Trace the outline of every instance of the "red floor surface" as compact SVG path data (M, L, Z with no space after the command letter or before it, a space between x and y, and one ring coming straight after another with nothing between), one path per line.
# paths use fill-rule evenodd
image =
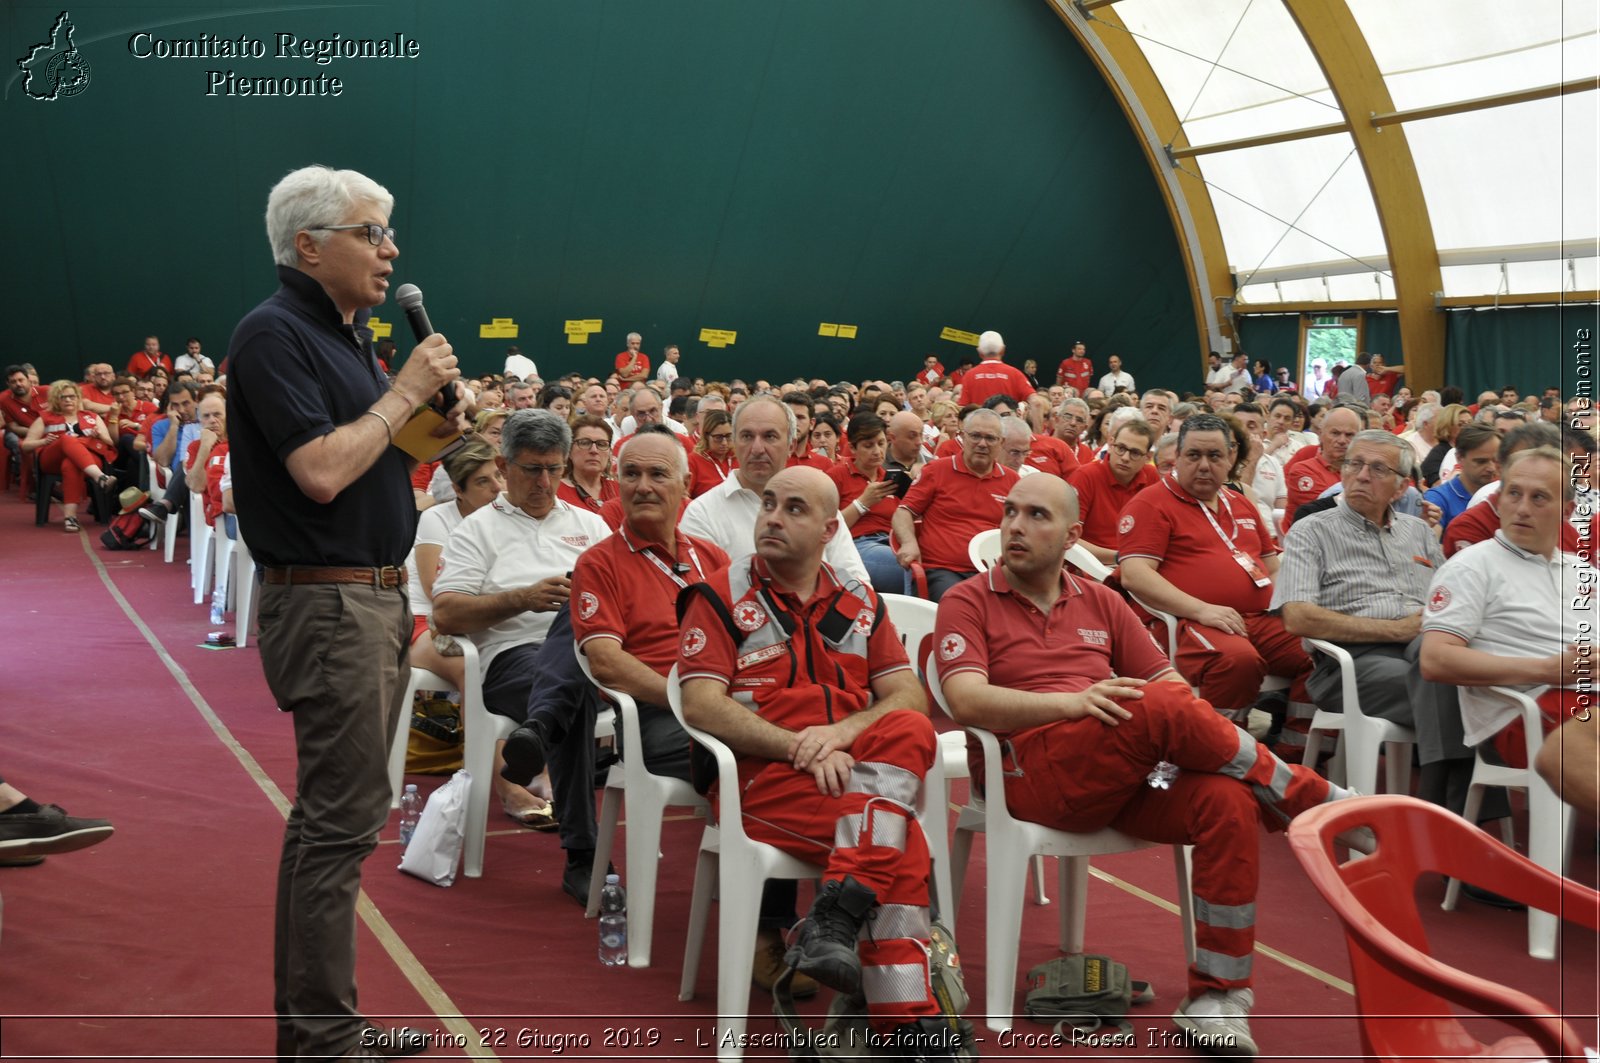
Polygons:
M158 552L110 553L99 548L95 524L81 537L32 526L32 507L0 499L7 678L0 688L0 774L33 797L115 820L118 833L102 845L29 868L0 868L4 918L0 941L0 1059L270 1059L272 897L282 815L229 743L260 767L272 787L292 797L294 761L290 721L272 705L254 648L214 651L199 647L210 625L187 591L186 540L169 567ZM442 890L396 872L392 827L364 875L378 931L363 921L359 931L361 1005L373 1018L406 1020L436 1035L435 1058L706 1058L714 1055L715 948L707 942L694 1000L679 1003L677 991L699 821L667 825L651 969L606 969L597 961L595 927L559 889L561 857L556 837L518 829L495 813L483 877ZM1264 840L1258 940L1295 962L1257 955L1254 1030L1267 1058L1345 1060L1359 1055L1342 933L1276 835ZM1191 1059L1191 1051L1161 1045L1185 982L1177 916L1097 876L1089 895L1088 948L1113 955L1157 987L1158 1000L1135 1011L1136 1045L1111 1049L1040 1044L1050 1028L1021 1019L1011 1036L980 1029L985 1058ZM1439 958L1521 987L1577 1020L1586 1038L1595 1039L1597 953L1594 935L1568 928L1561 962L1539 962L1525 955L1526 917L1466 903L1454 914L1438 910L1441 885L1422 886L1423 914ZM979 842L957 925L974 1016L983 1009L983 846ZM1096 861L1096 870L1169 901L1176 897L1169 851L1160 848ZM1055 955L1058 891L1051 871L1049 907L1026 906L1021 968ZM84 547L84 540L192 689L192 696L114 599ZM1580 827L1572 874L1592 885L1596 869L1593 831ZM752 995L750 1033L775 1032L766 996ZM752 1048L746 1059L784 1058L781 1050ZM425 794L443 779L416 776Z

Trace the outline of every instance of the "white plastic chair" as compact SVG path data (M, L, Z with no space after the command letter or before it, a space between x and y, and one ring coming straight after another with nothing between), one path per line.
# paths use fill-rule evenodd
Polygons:
M1321 732L1339 732L1338 755L1329 776L1337 782L1342 774L1345 785L1363 795L1377 794L1377 769L1381 748L1387 745L1386 768L1386 790L1392 794L1409 794L1412 750L1416 742L1415 731L1393 722L1365 715L1360 707L1353 658L1342 646L1319 639L1305 639L1308 645L1333 657L1340 667L1343 713L1333 713L1317 708L1311 721L1302 763L1314 767L1321 752Z
M410 670L410 678L391 747L389 762L389 774L391 785L391 808L398 808L403 789L410 726L415 695L420 691L430 691L449 694L455 689L448 680L428 670L412 666Z
M174 562L176 545L178 535L179 515L174 511L163 524L164 562L169 564ZM150 494L153 501L164 496L164 485L172 474L169 470L163 470L153 459L146 456L150 464L151 487Z
M985 729L969 726L965 729L982 745L986 785L983 798L974 793L958 819L953 855L957 863L955 882L958 901L975 832L987 833L985 1016L990 1030L1001 1032L1012 1029L1022 916L1022 886L1017 877L1033 854L1060 856L1060 928L1062 952L1069 954L1083 953L1089 857L1154 847L1157 843L1143 841L1109 828L1086 834L1072 833L1013 818L1007 808L1000 745L996 735ZM1179 843L1173 849L1186 958L1192 965L1196 954L1189 850ZM936 703L948 715L950 711L938 675L935 655L928 656L925 673Z
M969 542L969 558L975 570L979 572L987 571L999 560L1001 553L1001 533L997 527L976 533Z
M626 865L628 893L628 965L642 969L651 965L654 910L663 818L667 807L682 806L703 810L709 819L711 805L685 780L650 772L644 762L638 707L633 697L600 684L595 678L587 655L576 644L573 651L588 680L608 699L615 704L622 723L623 759L611 765L603 794L593 867L606 868L611 858L621 803L626 797ZM592 874L585 915L592 918L598 914L603 875Z
M519 724L516 720L489 711L483 707L480 659L476 646L470 637L457 635L454 640L461 646L466 689L460 691L464 737L463 765L470 777L465 834L463 873L468 877L481 878L495 767L495 744L509 736ZM391 808L397 808L403 788L404 771L412 706L415 694L422 690L449 693L457 692L451 682L433 672L413 666L390 754ZM246 610L241 602L240 615Z
M215 532L205 518L203 495L190 490L189 498L190 576L195 604L203 604L210 583L211 549Z
M1575 821L1571 810L1533 768L1515 768L1486 762L1479 747L1462 817L1470 823L1476 823L1486 787L1496 786L1512 787L1527 790L1529 831L1527 854L1534 862L1556 874L1565 875L1570 855ZM1544 739L1543 715L1532 695L1507 687L1494 687L1490 690L1511 700L1516 706L1524 726L1527 762L1533 765ZM1560 919L1558 915L1529 906L1528 951L1535 958L1552 959L1556 958ZM1450 879L1441 908L1454 911L1462 884L1459 879ZM1514 826L1509 816L1502 821L1502 838L1507 846L1514 846Z
M235 586L232 580L232 559L238 542L228 537L223 528L214 528L210 553L212 561L210 567L213 602L222 601L224 612L230 607L235 596Z
M719 802L703 832L695 874L679 999L692 1000L713 892L719 899L716 1038L719 1060L736 1061L743 1058L741 1041L747 1027L751 978L761 895L766 879L819 879L824 869L747 836L743 824L735 754L719 739L688 724L684 719L680 684L676 666L668 674L669 707L689 734L713 753L719 768Z
M1076 543L1065 552L1065 560L1096 581L1102 583L1111 575L1113 568L1100 561L1081 541Z
M235 599L236 646L242 648L248 645L249 635L255 621L255 612L259 604L258 591L258 575L254 561L241 527L233 549L232 593Z
M159 496L159 487L160 481L159 468L147 452L146 461L150 486L148 493L152 501ZM163 536L152 534L149 549L153 551L161 548ZM167 560L171 560L170 555Z

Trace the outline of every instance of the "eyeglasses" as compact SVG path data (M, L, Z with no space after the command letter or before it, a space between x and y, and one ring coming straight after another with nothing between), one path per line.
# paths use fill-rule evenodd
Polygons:
M992 446L998 444L1002 441L1000 436L980 433L961 432L962 436L976 445L981 445Z
M1148 457L1148 451L1135 450L1119 443L1111 443L1110 450L1123 458L1134 459L1142 459Z
M733 435L731 432L718 432L710 434L708 438L712 441L717 442L731 442Z
M535 464L525 464L507 459L508 464L517 468L527 475L536 479L542 475L547 475L553 479L557 479L565 472L566 466L562 464L547 465Z
M589 438L591 439L581 439L573 441L573 449L578 450L604 450L609 448L609 444L606 440Z
M333 226L318 226L308 227L309 231L328 231L332 232L365 230L368 241L374 246L381 246L386 238L392 242L395 236L395 229L372 223L358 223Z
M1358 474L1364 470L1369 471L1374 478L1383 478L1398 474L1398 470L1380 462L1369 462L1359 459L1347 459L1342 464L1343 470L1353 474Z

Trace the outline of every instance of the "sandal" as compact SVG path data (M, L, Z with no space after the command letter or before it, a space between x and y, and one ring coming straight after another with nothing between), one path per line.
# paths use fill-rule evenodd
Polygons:
M65 517L63 527L64 531L68 533L75 533L79 531L80 527L79 523L75 517Z
M554 814L552 806L546 801L541 804L519 811L503 806L506 816L521 825L537 831L547 832L556 830L559 825Z

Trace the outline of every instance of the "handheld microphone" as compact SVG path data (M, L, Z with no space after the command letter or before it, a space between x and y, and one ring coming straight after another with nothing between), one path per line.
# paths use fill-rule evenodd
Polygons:
M423 304L423 293L416 285L408 283L400 286L395 293L396 302L403 309L415 339L419 343L435 333ZM448 412L455 404L454 390L448 383L440 391L433 403L441 414Z

